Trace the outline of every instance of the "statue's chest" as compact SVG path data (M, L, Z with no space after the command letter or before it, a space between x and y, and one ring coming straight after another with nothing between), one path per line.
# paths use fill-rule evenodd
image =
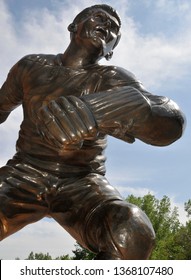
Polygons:
M64 97L72 95L77 96L77 97L95 92L98 90L101 79L100 75L94 69L84 70L75 70L59 66L51 67L41 67L31 73L25 83L25 90L24 107L34 111L38 110L42 106L47 105L51 100L55 100L61 96L65 96Z

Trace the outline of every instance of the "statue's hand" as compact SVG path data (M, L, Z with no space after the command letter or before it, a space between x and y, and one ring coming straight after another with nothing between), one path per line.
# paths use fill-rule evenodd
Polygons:
M64 97L60 97L56 100L50 102L47 106L41 107L38 113L38 119L39 121L38 126L38 130L44 140L49 142L49 144L53 145L60 149L76 149L81 147L85 139L91 139L96 137L97 133L97 125L95 120L91 112L85 104L85 103L78 98L70 96L66 98Z

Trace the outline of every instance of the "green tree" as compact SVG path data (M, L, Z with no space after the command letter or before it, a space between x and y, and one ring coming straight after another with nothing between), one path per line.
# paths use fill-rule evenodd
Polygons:
M191 260L191 219L187 221L185 226L183 225L181 226L179 231L176 234L174 240L174 244L178 249L175 255L174 254L174 259L181 260ZM191 217L191 199L189 199L188 202L185 203L185 210L187 213L188 218Z
M75 250L71 251L75 254L74 255L72 258L74 260L90 260L94 259L95 255L94 253L89 251L90 250L84 249L80 244L76 243L78 244L75 244Z
M31 252L26 260L52 260L52 258L49 254L49 253L44 254L42 253L35 253Z
M26 260L54 260L54 258L51 257L49 253L43 254L45 253L35 253L31 252L27 258ZM67 254L68 255L63 255L55 258L56 261L57 260L71 260L72 258Z
M63 255L59 257L56 257L55 261L56 260L72 260L72 258L67 254L68 255Z
M191 260L191 221L188 221L185 226L181 226L180 230L177 232L174 238L174 247L172 248L171 249L173 259L180 260ZM176 252L175 250L174 248L176 248Z
M191 199L189 199L188 202L187 202L184 204L185 208L186 213L187 211L187 216L190 217L191 217Z

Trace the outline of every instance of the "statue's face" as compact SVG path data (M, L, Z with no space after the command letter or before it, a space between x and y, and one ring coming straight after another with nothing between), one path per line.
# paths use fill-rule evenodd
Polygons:
M89 14L81 21L77 24L77 28L76 37L80 42L81 44L85 44L88 48L96 49L98 51L99 49L99 54L100 56L104 56L111 51L114 47L120 35L120 25L117 19L105 11L101 9L95 9Z

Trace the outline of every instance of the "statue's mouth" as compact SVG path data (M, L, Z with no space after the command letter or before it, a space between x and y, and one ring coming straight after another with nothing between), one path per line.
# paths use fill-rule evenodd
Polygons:
M98 26L98 28L97 26L93 33L97 38L97 34L102 40L106 40L108 36L108 31L103 28Z

